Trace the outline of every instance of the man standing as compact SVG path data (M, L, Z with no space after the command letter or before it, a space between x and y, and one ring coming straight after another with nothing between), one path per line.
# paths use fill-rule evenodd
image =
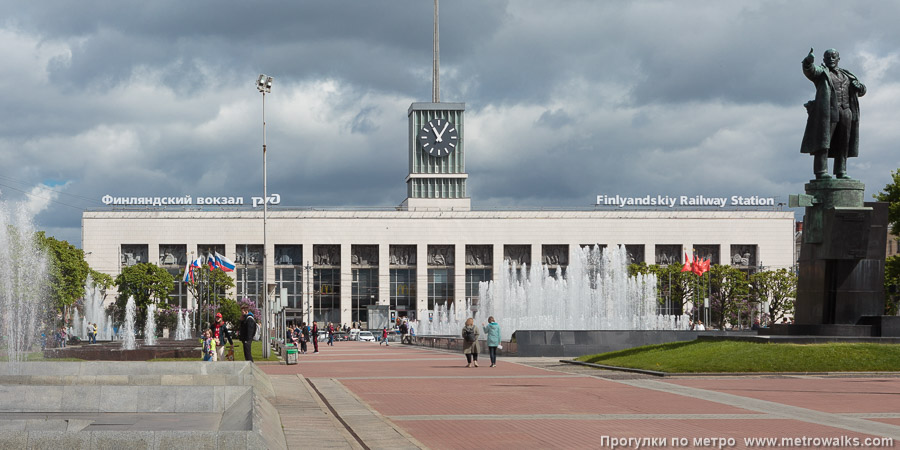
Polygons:
M835 49L829 49L824 52L824 65L814 66L813 48L802 61L803 74L816 85L816 99L806 103L808 118L800 152L814 154L814 172L817 180L826 180L832 177L828 175L827 161L829 157L834 158L834 175L840 179L848 179L847 170L847 157L858 157L859 106L858 97L866 94L866 87L850 72L844 69L838 68L839 54Z
M215 322L210 326L210 330L212 333L213 338L217 340L216 355L214 359L219 361L224 360L225 350L225 340L227 339L229 345L233 347L233 343L230 331L227 325L224 321L221 313L216 313L215 318Z
M406 343L408 336L408 326L407 321L403 321L400 326L399 330L401 335L401 344Z
M257 325L253 313L249 311L249 306L245 305L241 307L243 316L240 328L240 337L243 347L244 359L253 362L252 351L252 343L256 333Z
M317 323L315 320L312 325L311 336L314 348L314 353L318 353L319 352L318 347L318 328Z

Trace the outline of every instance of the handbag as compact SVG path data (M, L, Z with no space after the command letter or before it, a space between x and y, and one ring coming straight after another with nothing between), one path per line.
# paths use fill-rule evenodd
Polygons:
M498 344L497 348L500 350L502 350L503 349L502 344Z

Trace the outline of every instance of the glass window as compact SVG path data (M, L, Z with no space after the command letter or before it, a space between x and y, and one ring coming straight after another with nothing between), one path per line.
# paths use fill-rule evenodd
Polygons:
M338 323L340 319L340 293L341 289L340 278L340 269L336 268L315 268L313 271L313 300L314 320L321 323Z
M352 272L351 300L352 304L351 309L351 321L368 322L368 305L378 305L378 268L372 268L360 269L354 268Z
M287 308L303 308L302 301L303 286L302 269L300 266L290 267L285 267L277 266L275 269L275 283L285 291L287 298Z
M262 302L262 267L237 266L236 275L236 287L238 300L248 298L256 301L258 305Z
M410 316L410 312L416 311L416 268L405 268L403 269L390 269L390 308L397 312L398 316Z
M188 308L188 285L182 282L184 274L184 268L170 267L166 267L167 272L175 278L173 285L173 289L169 292L169 297L168 304L181 308Z
M465 275L466 279L465 284L466 299L473 301L471 302L476 305L479 298L479 283L492 280L492 268L482 268L480 269L466 269Z
M283 289L287 298L286 308L303 308L302 300L304 291L303 286L302 246L298 245L274 245L275 257L274 263L275 267L275 283Z
M428 309L434 309L435 305L443 305L450 308L454 299L453 269L428 269Z

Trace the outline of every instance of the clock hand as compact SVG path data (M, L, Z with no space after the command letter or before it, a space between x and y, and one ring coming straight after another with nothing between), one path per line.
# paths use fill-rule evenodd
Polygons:
M436 141L434 142L442 142L441 138L441 134L443 133L438 133L438 132L434 127L434 126L429 124L431 127L433 132L436 137Z
M435 129L434 131L437 137L436 142L442 142L442 136L446 130L449 124L448 122L445 122L445 124L443 128L439 134Z

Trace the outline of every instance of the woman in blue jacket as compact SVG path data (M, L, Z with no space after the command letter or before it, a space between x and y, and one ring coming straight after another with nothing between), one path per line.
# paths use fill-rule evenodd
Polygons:
M487 345L489 349L489 353L491 362L491 367L496 367L496 360L497 350L500 345L501 339L500 325L495 321L493 316L489 316L487 325L482 324L487 338Z

